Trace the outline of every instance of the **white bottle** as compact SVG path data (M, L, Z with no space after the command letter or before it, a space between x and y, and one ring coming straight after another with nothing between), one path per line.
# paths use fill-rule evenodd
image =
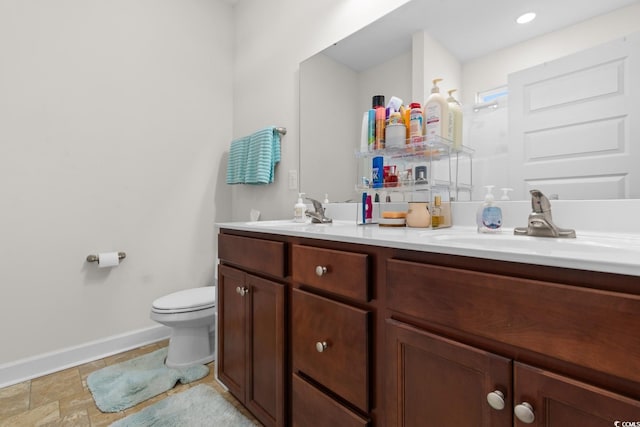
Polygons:
M440 93L437 83L443 80L438 78L433 80L433 87L431 90L431 94L425 103L424 110L424 116L425 136L428 141L432 141L439 137L448 138L448 126L449 108L446 99Z
M452 147L454 151L459 151L462 147L462 124L463 116L461 106L459 102L452 95L457 89L448 90L449 98L447 99L449 112L448 117L449 117L448 124L448 139L452 141L453 146Z
M298 222L302 223L306 221L305 214L306 208L307 208L305 203L303 202L302 198L305 193L299 193L299 196L297 202L294 206L294 222Z
M492 233L501 232L502 222L502 212L501 208L495 205L492 191L494 187L493 185L486 185L487 191L484 201L478 210L476 215L477 229L478 233Z

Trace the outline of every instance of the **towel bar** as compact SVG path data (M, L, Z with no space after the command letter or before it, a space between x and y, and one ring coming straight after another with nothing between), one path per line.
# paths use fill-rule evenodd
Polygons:
M287 131L288 130L284 127L276 127L276 130L282 135L286 135Z

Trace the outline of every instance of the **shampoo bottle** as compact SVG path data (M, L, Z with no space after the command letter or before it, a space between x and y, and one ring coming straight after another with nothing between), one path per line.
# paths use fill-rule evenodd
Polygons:
M439 137L448 138L448 124L449 110L447 101L441 93L437 85L442 79L437 78L433 80L433 87L424 107L425 136L428 141L434 139L434 137Z
M306 207L305 203L303 202L302 198L305 193L299 193L299 196L297 202L294 206L294 222L298 222L302 223L306 221L305 215Z
M484 186L487 190L484 201L478 210L476 215L477 229L478 233L491 233L500 232L502 225L502 212L501 208L495 205L494 198L492 191L494 187L493 185Z
M454 151L459 151L462 147L462 122L463 116L460 103L451 95L457 90L453 89L448 91L449 97L447 100L449 112L448 117L448 137L452 142Z

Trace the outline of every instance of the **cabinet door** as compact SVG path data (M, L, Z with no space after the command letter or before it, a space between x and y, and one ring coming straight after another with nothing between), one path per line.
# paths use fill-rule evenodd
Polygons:
M629 426L640 425L640 401L628 398L572 379L517 362L514 362L514 392L516 409L524 403L529 405L529 409L519 408L525 413L522 418L533 415L533 420L529 419L530 423L522 421L516 416L514 425L519 427L530 426L548 427L555 426L571 426L592 427Z
M246 284L249 293L244 297L248 299L249 339L248 356L248 381L246 397L246 405L256 417L266 426L283 426L285 409L285 369L285 286L247 274Z
M456 426L497 427L511 426L513 421L511 391L512 365L509 359L431 334L420 329L389 319L386 326L387 351L385 369L387 394L386 419L388 427L399 426L413 427L417 426L430 427ZM504 397L504 407L500 410L491 408L487 400L488 394L498 390Z
M218 295L217 299L218 309L218 358L217 365L219 378L228 388L231 393L242 402L246 402L246 375L247 324L245 304L247 300L237 290L245 288L245 273L239 270L222 265L219 266Z

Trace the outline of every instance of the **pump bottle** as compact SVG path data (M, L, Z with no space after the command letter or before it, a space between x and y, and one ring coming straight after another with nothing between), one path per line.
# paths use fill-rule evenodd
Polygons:
M294 206L294 222L304 223L306 221L305 214L306 209L306 205L303 201L302 198L305 193L299 193L299 196L297 202Z
M495 205L494 200L495 200L492 191L494 187L493 185L484 186L487 190L484 201L478 209L476 216L477 230L480 233L495 233L501 231L502 223L502 212L501 208Z
M433 80L433 87L430 95L425 103L424 110L425 138L426 136L427 141L432 140L438 137L444 138L448 138L448 125L449 109L447 101L441 93L437 84L443 79L437 78Z
M447 100L449 112L448 117L448 138L453 142L453 151L459 151L462 147L462 124L463 116L460 103L451 95L457 90L453 89L448 91L449 97Z

